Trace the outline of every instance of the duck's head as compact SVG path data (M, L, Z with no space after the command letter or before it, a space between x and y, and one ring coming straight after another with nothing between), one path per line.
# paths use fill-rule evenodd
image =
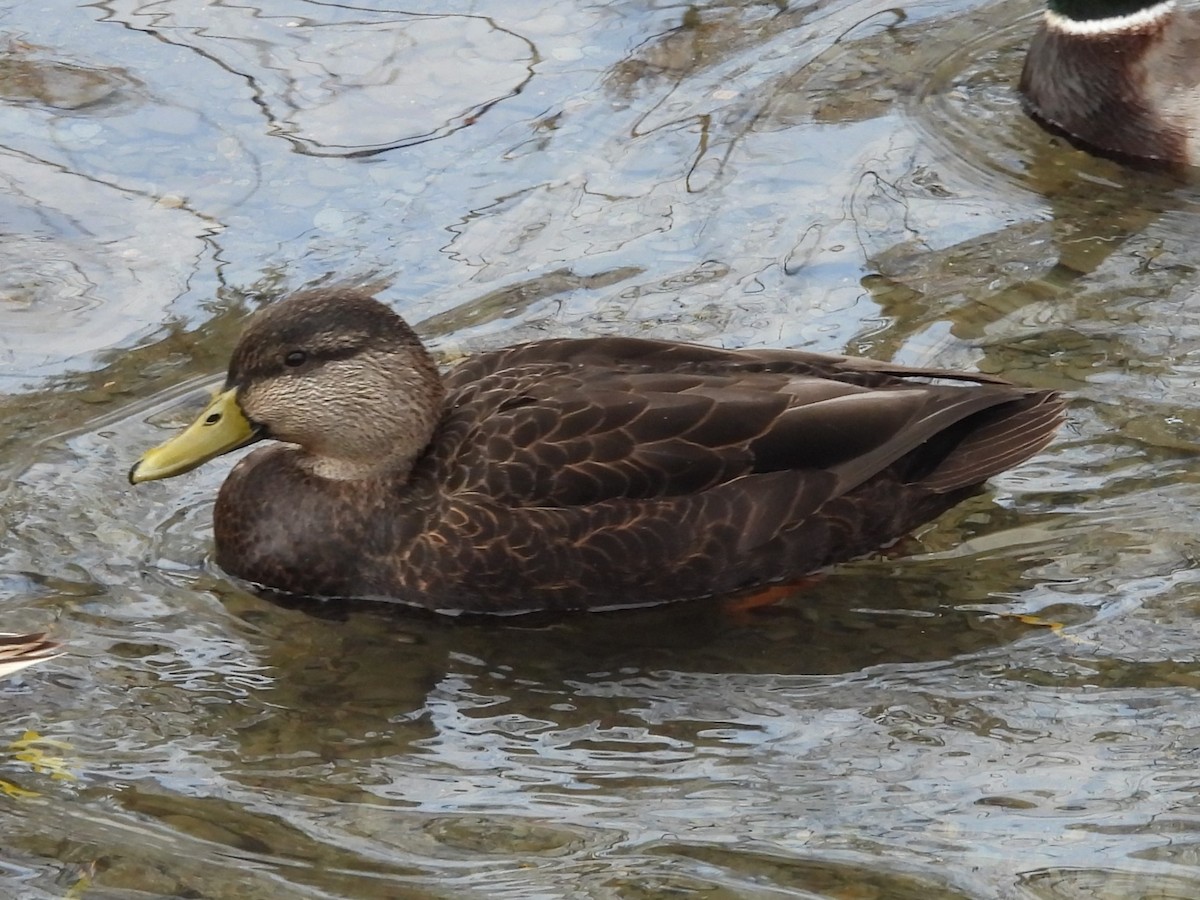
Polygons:
M340 288L301 292L288 297L254 315L234 350L224 387L192 424L177 436L146 453L130 470L130 483L166 478L188 471L217 456L262 439L272 439L300 446L303 465L315 474L334 479L356 479L383 473L402 478L429 441L441 416L444 388L435 365L413 330L389 308L362 291Z

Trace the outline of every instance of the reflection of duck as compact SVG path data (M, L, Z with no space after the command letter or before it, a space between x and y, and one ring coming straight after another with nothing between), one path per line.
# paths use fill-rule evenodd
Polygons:
M1177 9L1173 0L1050 0L1042 23L1030 45L1019 87L1034 118L1090 150L1120 158L1187 165L1200 163L1200 16Z
M26 633L22 634L0 633L0 677L9 675L37 662L52 659L62 655L61 644L48 639L45 633Z
M361 292L336 289L296 294L254 317L233 353L225 389L184 433L145 454L129 474L134 483L180 474L220 454L265 437L299 445L261 449L237 464L221 489L214 513L218 563L236 576L294 594L383 598L439 610L498 613L642 605L726 592L801 575L878 548L975 493L985 479L1027 459L1050 440L1062 418L1063 403L1056 393L1015 387L990 377L786 350L730 351L687 344L619 338L545 341L477 355L441 376L413 331L387 307ZM929 383L928 378L970 382L970 386Z

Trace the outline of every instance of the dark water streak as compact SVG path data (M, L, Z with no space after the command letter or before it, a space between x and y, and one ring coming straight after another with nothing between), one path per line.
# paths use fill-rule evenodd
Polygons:
M1036 3L504 4L452 1L433 15L366 4L265 0L254 7L108 0L92 5L3 5L7 43L0 66L0 488L0 596L5 630L53 626L73 653L4 686L1 892L23 897L667 897L1105 898L1197 896L1197 552L1195 248L1200 229L1195 185L1088 159L1026 121L1011 89ZM844 567L777 607L737 617L715 604L499 625L358 610L290 609L247 593L212 567L209 512L223 466L132 492L122 481L133 455L183 419L220 372L245 315L283 291L332 277L374 281L447 359L474 348L541 336L622 333L748 346L787 345L997 372L1074 395L1069 426L1046 452L905 545L903 554Z

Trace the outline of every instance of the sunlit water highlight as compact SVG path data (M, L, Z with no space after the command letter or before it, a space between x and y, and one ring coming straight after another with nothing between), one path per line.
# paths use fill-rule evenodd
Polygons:
M1037 4L930 0L901 8L872 2L699 4L451 2L429 11L285 0L243 4L2 4L7 45L1 70L0 399L0 601L4 630L52 626L72 653L4 685L1 894L23 897L651 897L1106 898L1199 896L1196 527L1198 193L1191 184L1127 172L1064 147L1022 118L1012 87ZM787 345L997 372L1073 394L1070 423L1047 451L917 537L903 556L848 565L778 607L737 618L712 605L516 624L452 623L364 609L326 619L248 595L211 565L210 506L227 464L133 491L123 478L135 454L185 419L219 375L244 316L265 298L329 276L370 281L446 355L547 335L634 334L743 346Z

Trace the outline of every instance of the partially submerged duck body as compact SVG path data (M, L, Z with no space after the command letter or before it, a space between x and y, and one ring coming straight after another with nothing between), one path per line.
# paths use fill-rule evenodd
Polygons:
M1200 165L1200 14L1195 10L1182 10L1174 0L1052 0L1029 47L1019 87L1027 109L1038 122L1084 148L1123 161L1175 167Z
M134 483L174 475L263 436L290 443L259 449L238 462L220 490L214 514L218 565L235 576L282 591L308 596L386 599L443 612L497 613L630 607L715 595L793 578L878 549L978 491L984 480L1025 460L1050 441L1063 417L1063 402L1054 392L1026 389L983 375L920 369L791 350L732 351L687 344L620 338L544 341L476 355L442 376L404 320L364 293L333 289L293 295L255 315L234 352L224 391L184 434L147 453L129 474Z
M6 677L36 663L56 658L63 654L62 645L52 640L44 633L0 633L0 677Z

